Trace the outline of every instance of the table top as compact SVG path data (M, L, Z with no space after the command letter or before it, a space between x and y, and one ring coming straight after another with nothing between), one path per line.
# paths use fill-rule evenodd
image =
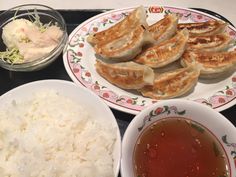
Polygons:
M128 7L132 6L147 5L147 6L152 5L163 5L167 6L188 7L196 7L211 10L220 14L224 16L235 24L236 24L236 17L235 13L236 1L234 0L228 0L224 1L220 0L209 0L205 1L201 0L179 0L175 1L171 0L131 0L127 1L121 0L102 0L96 1L72 0L66 1L56 0L37 0L37 4L38 3L47 5L56 9L111 9ZM0 10L4 10L8 9L17 5L28 3L35 3L36 1L34 0L13 0L7 1L1 0L0 3Z
M28 73L20 72L13 72L0 68L0 95L3 94L11 89L23 84L33 81L47 79L60 79L67 80L71 81L71 80L66 71L63 62L62 55L60 55L56 61L46 68L42 70ZM93 16L103 12L105 10L58 10L62 14L67 24L68 35L72 32L74 28L87 19ZM122 134L123 135L128 125L134 116L130 114L125 113L112 109L113 112L116 118ZM236 126L236 105L221 112L222 114ZM214 15L214 12L204 10L213 15Z
M72 81L66 71L64 67L63 61L62 54L61 54L56 61L46 68L42 70L28 73L20 72L14 72L10 71L0 68L0 95L1 95L10 90L20 85L30 82L38 80L49 79L59 79ZM100 13L104 12L104 10L70 10L58 10L62 15L66 21L68 34L69 34L81 23L87 19L91 17ZM130 122L135 116L130 114L125 113L112 109L112 111L118 123L122 138L126 129ZM224 116L236 126L236 104L234 106L228 109L221 112ZM217 16L223 20L228 20L225 17L208 10L200 8L200 10ZM230 19L229 22L233 22Z

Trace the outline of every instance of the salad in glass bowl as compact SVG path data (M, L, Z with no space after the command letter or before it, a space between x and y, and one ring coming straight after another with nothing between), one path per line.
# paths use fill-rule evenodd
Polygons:
M1 35L0 48L0 66L6 69L16 71L30 71L42 69L55 60L62 51L68 38L65 22L62 16L58 12L51 8L47 6L36 4L28 4L15 7L4 12L0 15L0 19L2 22L0 30Z

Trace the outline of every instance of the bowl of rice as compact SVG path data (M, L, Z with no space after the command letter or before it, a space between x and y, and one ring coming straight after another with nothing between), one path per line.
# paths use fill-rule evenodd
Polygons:
M71 82L59 80L42 80L29 83L18 87L6 93L0 97L0 176L23 177L31 176L34 177L76 177L117 177L119 172L121 149L121 138L118 126L115 118L108 106L93 93L82 87L78 86Z
M44 5L38 4L23 4L25 5L20 5L7 10L0 14L0 22L1 20L0 29L0 66L8 70L25 72L38 70L42 69L50 64L58 58L62 51L67 41L68 37L67 33L66 24L61 14L52 8Z

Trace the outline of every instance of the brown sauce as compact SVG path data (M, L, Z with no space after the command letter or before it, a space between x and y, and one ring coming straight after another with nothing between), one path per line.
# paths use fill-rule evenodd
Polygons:
M146 128L139 138L136 144L133 158L135 177L229 177L230 175L228 160L222 146L218 141L214 135L208 130L199 124L188 119L180 118L168 118L152 124Z

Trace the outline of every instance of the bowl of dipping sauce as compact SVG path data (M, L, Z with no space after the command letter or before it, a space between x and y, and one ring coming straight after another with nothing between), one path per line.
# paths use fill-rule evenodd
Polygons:
M206 177L217 176L232 177L236 177L236 130L233 124L226 119L223 115L204 105L186 100L174 99L176 100L168 100L159 102L145 109L132 120L127 129L124 135L122 143L121 173L122 177Z
M65 45L68 38L66 27L66 24L61 14L52 8L44 5L38 4L25 4L7 10L0 14L0 22L1 20L0 29L0 66L8 70L15 71L33 71L42 69L47 66L55 60L56 60L61 53Z

